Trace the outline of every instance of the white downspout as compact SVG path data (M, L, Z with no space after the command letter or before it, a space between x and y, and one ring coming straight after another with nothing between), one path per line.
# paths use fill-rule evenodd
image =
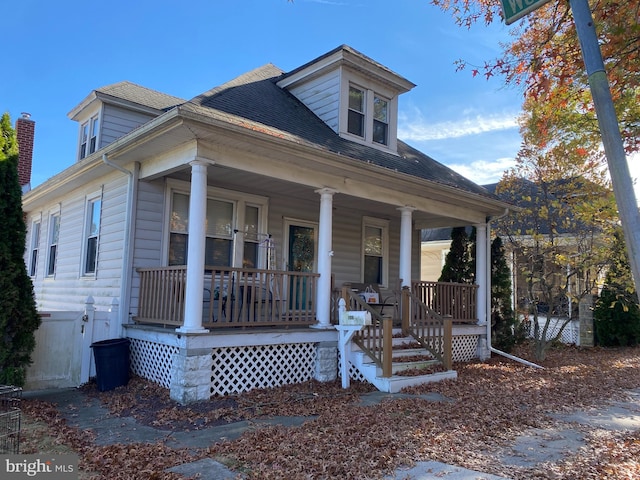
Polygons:
M131 288L132 278L134 238L135 230L132 226L136 220L136 210L134 207L134 202L137 196L137 187L138 183L140 166L138 162L134 162L134 169L131 171L111 162L108 158L107 154L102 154L103 163L127 175L129 184L127 191L127 197L124 230L123 261L121 273L120 302L119 317L119 325L109 325L109 332L112 337L121 337L123 334L122 327L125 323L129 323Z
M489 351L505 357L528 366L540 369L544 369L544 367L516 356L507 353L492 347L491 342L492 335L491 328L491 268L487 268L487 275L487 312L486 316L487 320L486 324L487 334L487 344ZM501 218L507 214L509 210L506 210L501 216L494 218L489 217L487 220L486 237L487 258L489 259L489 265L491 265L491 221Z

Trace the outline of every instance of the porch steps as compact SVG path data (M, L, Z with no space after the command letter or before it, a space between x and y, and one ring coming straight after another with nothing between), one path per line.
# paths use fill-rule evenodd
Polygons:
M429 352L410 338L394 337L393 344L392 377L382 377L382 369L375 364L371 359L354 344L352 345L351 362L361 373L365 379L381 391L389 393L397 393L406 387L444 380L457 378L457 372L453 370L419 375L401 375L400 373L409 370L419 370L440 365L440 361L434 359Z

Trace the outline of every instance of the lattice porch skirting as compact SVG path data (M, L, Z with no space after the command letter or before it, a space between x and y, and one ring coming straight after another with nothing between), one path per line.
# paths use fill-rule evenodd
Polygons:
M170 388L171 380L171 371L173 358L179 351L178 347L141 339L130 338L130 367L132 372L136 375L161 385L166 388Z
M240 393L256 388L271 388L287 384L300 383L314 378L316 359L316 345L311 343L301 343L297 344L269 345L217 348L213 352L213 362L211 378L211 395L224 395L232 393Z
M326 344L315 342L311 343L295 343L218 347L210 349L210 370L206 378L210 380L209 390L211 395L224 395L244 392L257 388L270 388L288 384L304 382L318 377L322 361L319 357L319 351L324 351L322 355L327 356ZM130 338L130 361L132 373L159 384L168 389L172 389L172 375L176 374L175 361L181 353L179 347L141 338ZM329 342L328 354L333 365L330 369L334 373L337 360L337 345L332 348Z

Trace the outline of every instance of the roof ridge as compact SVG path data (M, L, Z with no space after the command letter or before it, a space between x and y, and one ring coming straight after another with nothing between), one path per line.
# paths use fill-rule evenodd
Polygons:
M229 89L240 85L244 85L258 80L264 80L282 75L284 71L272 63L268 63L241 74L222 84L214 87L196 96L188 101L200 104L202 99L209 99ZM278 75L274 74L278 71Z

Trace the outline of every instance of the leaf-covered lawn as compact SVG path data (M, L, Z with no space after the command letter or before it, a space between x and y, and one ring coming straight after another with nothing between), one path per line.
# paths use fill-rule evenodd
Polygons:
M125 479L173 479L181 477L163 472L170 466L205 457L213 457L254 479L358 479L381 478L399 466L422 460L436 460L515 479L640 479L640 431L613 432L595 428L582 427L587 444L581 451L571 452L560 462L540 464L534 467L519 467L501 464L498 453L529 428L550 428L563 426L549 414L591 409L612 401L625 399L625 392L640 387L640 348L615 349L560 347L550 351L543 370L531 368L502 357L494 357L486 363L457 364L458 378L406 390L414 394L438 393L448 399L439 403L416 397L391 399L374 406L361 406L358 401L361 394L372 390L370 386L354 382L349 390L341 390L339 382L325 384L314 382L220 398L183 407L169 400L167 391L140 379L133 379L128 386L100 394L91 387L85 387L87 395L96 395L116 414L135 416L142 423L165 429L199 429L239 420L270 416L314 416L299 427L265 426L247 432L237 440L214 444L204 450L178 451L163 444L95 446L90 433L70 428L53 407L34 400L23 400L23 407L29 419L47 423L54 442L68 446L80 454L84 478ZM28 439L23 439L23 451L33 447ZM523 347L517 354L527 358L528 350Z

